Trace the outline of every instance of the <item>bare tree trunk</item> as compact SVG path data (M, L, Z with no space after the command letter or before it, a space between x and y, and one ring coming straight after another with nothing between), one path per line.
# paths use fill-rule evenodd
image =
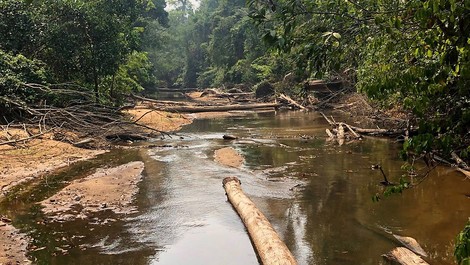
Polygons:
M94 71L94 86L95 98L96 102L99 102L99 85L98 76L96 72L96 68Z
M397 247L388 253L382 256L387 260L393 263L391 264L410 265L430 265L420 257L411 251L406 248L402 247Z
M260 258L263 265L293 265L297 264L295 259L285 244L280 238L272 226L263 214L255 205L243 192L241 188L239 179L235 177L228 177L223 180L223 185L229 200L243 221L248 231L249 235Z
M112 76L112 80L110 88L110 93L109 93L111 98L114 99L115 97L115 89L114 91L115 83L115 78L116 74L113 74Z
M217 112L237 110L247 110L265 108L275 108L280 106L280 104L274 103L258 103L256 104L235 105L215 106L182 106L166 107L156 108L158 109L171 112L190 112L194 113L199 112Z

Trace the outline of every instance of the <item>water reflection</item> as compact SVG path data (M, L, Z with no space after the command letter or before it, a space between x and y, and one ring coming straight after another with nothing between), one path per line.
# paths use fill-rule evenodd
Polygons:
M130 157L145 162L145 177L136 200L140 212L106 225L92 225L82 222L73 222L56 225L47 224L39 225L32 218L43 218L33 213L20 216L28 231L34 230L33 237L42 238L38 242L62 240L63 237L73 245L68 255L50 256L53 251L33 253L40 264L259 264L241 221L226 199L221 183L223 177L235 175L241 179L243 189L266 215L301 264L380 264L382 254L397 246L388 232L414 237L422 244L433 264L453 264L452 241L467 220L470 208L466 194L470 189L470 182L447 168L438 168L417 187L377 203L372 202L372 196L381 190L379 183L382 179L381 172L371 170L371 164L381 164L390 180L397 182L402 173L401 162L397 156L399 146L388 140L373 138L340 146L325 140L324 129L328 126L321 116L315 113L264 113L251 116L212 120L198 120L180 133L184 138L168 140L163 143L186 147L143 149ZM221 166L213 161L214 150L230 145L244 154L246 162L243 168L237 169ZM237 141L224 141L221 136L228 133L243 137Z

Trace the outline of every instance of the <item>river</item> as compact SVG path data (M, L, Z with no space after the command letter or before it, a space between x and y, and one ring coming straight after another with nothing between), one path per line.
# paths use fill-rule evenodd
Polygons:
M300 264L381 264L381 255L398 245L389 233L416 238L429 254L428 260L433 264L455 264L452 254L454 238L467 221L470 211L470 182L449 167L438 167L418 185L402 194L393 195L374 202L371 197L382 192L380 171L370 169L372 164L380 164L391 181L398 182L400 176L405 173L401 168L402 162L397 156L400 145L389 139L367 138L340 146L326 140L324 129L329 126L318 113L286 112L271 112L216 119L196 120L170 139L156 140L152 144L169 146L114 151L87 162L81 162L49 176L33 187L24 186L15 196L0 206L0 211L8 211L22 230L30 235L35 245L46 248L30 253L37 264L227 264L259 264L244 226L227 200L222 187L222 178L229 176L239 176L245 192L264 213L284 240ZM139 159L145 163L144 177L135 201L138 212L125 216L116 216L106 213L94 220L53 223L47 222L35 203L53 194L70 180L85 176L98 167L115 165ZM229 168L216 163L213 158L214 151L227 146L233 147L245 156L243 168ZM232 134L241 137L236 141L223 141L222 134ZM350 118L336 114L337 120ZM418 165L419 169L426 170L424 165Z

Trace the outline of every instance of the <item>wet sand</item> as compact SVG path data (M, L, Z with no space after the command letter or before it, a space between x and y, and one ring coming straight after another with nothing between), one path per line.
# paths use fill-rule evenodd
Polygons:
M215 151L214 156L215 161L221 164L226 166L238 168L242 166L244 162L244 157L240 154L234 149L230 147L226 147L226 148L219 149Z
M41 202L43 212L47 214L53 221L68 221L76 219L85 219L89 218L95 213L103 211L111 211L117 214L127 214L131 213L135 210L132 204L135 195L138 191L138 184L142 179L142 172L144 169L144 163L140 161L125 164L117 167L105 169L100 169L95 173L83 179L74 181L69 185L51 197L46 199Z
M28 241L25 235L22 234L10 224L8 219L1 218L0 223L0 264L32 264L27 258L25 254L28 245Z
M143 162L135 162L111 169L105 169L80 181L74 182L70 185L52 197L42 202L45 212L49 214L54 221L64 221L79 218L85 218L89 215L101 211L110 210L116 213L128 213L132 211L131 203L134 195L138 190L137 184L141 179L143 168ZM107 152L107 150L95 150L80 148L54 138L53 134L45 134L40 137L11 145L0 145L0 200L12 189L18 185L41 177L61 168L69 166L73 163L94 158L98 155ZM28 241L12 224L0 222L0 264L30 264L25 255ZM140 123L161 131L170 132L178 130L183 126L193 121L183 115L145 109L134 109L126 112L135 120L139 119ZM3 141L27 138L28 134L23 130L9 128L0 133L0 139ZM73 133L69 132L65 137L73 138Z

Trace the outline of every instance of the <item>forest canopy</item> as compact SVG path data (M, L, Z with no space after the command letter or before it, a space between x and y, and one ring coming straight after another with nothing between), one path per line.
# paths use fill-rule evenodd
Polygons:
M82 122L93 112L100 121L94 127L103 128L102 124L119 123L122 115L119 109L130 94L151 91L158 87L239 88L247 91L265 85L299 98L310 92L302 90L304 82L317 79L346 82L351 89L363 94L380 109L399 109L407 112L407 131L401 155L404 160L423 158L427 164L436 154L445 158L458 157L470 161L470 0L201 0L197 8L188 0L1 0L0 8L0 124L8 124L34 116L39 117L39 128L52 109L74 121L71 109L82 116L81 124L89 125L88 121ZM470 223L459 236L456 252L459 264L469 264ZM111 114L119 116L116 120L108 118ZM61 127L62 122L55 122L52 126ZM70 128L77 128L76 124L70 123Z
M98 101L113 101L119 94L131 91L142 90L144 86L151 86L155 83L152 72L153 68L143 47L142 41L151 27L164 27L168 25L168 17L163 0L126 1L122 0L110 1L33 1L8 0L0 2L0 66L0 110L6 114L22 108L24 104L32 104L44 96L41 91L24 85L30 83L45 85L52 84L76 85L93 94Z
M357 1L249 0L201 0L198 8L194 8L189 0L111 0L79 1L19 0L5 0L0 3L0 73L0 109L11 117L21 114L25 104L37 104L46 100L55 104L68 104L66 100L38 91L37 87L23 85L30 83L48 85L76 86L102 103L120 105L125 94L162 87L231 87L241 84L249 88L262 82L277 83L289 76L296 82L280 88L298 93L303 81L310 79L348 80L353 87L384 107L401 107L415 115L410 122L419 132L404 144L403 159L411 153L438 152L449 155L453 150L465 158L469 158L470 100L470 0ZM172 8L165 10L167 3Z

